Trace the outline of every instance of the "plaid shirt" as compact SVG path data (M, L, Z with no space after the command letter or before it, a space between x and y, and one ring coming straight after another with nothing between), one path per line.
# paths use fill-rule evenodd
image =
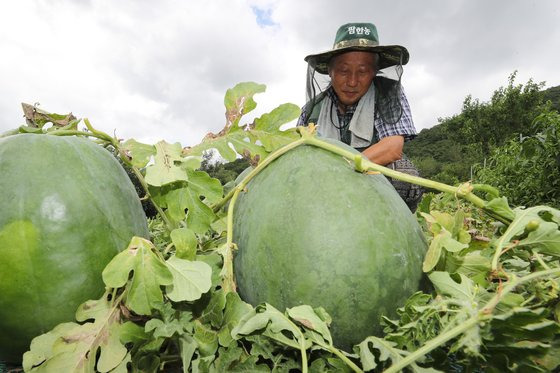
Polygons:
M402 108L402 114L400 118L396 123L392 124L385 123L377 110L376 111L374 120L375 132L375 136L377 141L385 137L397 135L403 136L406 141L412 139L416 136L416 132L411 113L409 104L403 89L401 89L400 101ZM340 133L342 142L350 143L350 133L347 129L357 106L357 103L347 108L346 112L342 115L338 110L338 104L339 100L331 86L327 89L326 93L332 100L337 109L338 120L341 125ZM305 106L296 125L307 125L309 113L305 112Z

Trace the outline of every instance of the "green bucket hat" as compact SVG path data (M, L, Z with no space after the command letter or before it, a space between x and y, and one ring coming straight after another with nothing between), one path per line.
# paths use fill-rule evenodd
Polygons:
M328 64L330 59L336 55L351 51L363 51L379 53L379 68L382 69L396 65L405 65L409 59L409 53L405 47L398 45L393 45L383 46L379 45L379 39L376 27L373 23L349 23L340 27L336 34L334 44L332 49L328 51L316 54L306 56L304 60L319 73L324 74L328 74Z

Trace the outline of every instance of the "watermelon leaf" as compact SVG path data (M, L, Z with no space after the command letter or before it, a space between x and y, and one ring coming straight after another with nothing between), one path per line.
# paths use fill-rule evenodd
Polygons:
M140 315L150 315L152 310L158 302L159 304L164 300L160 286L165 285L169 285L173 283L173 275L163 260L155 252L156 248L151 242L143 238L137 237L133 238L127 249L115 256L103 271L102 276L106 285L113 288L119 288L124 286L128 283L125 304L128 308ZM132 277L129 281L130 272L134 272Z
M327 323L321 319L309 305L303 305L287 309L286 311L289 317L304 327L303 328L310 332L313 341L318 339L321 344L327 343L331 347L333 343L332 338Z
M223 319L223 323L222 328L218 335L220 344L227 347L234 341L232 334L233 329L239 324L244 316L253 310L252 306L242 300L237 293L230 292L226 296L226 301Z
M296 325L292 323L288 317L269 304L264 304L257 306L253 311L249 312L241 319L239 323L232 331L233 338L238 338L242 335L248 335L256 331L264 329L263 335L267 336L285 345L298 349L303 345L306 349L311 345L310 341L305 339L301 330ZM289 338L286 334L291 335Z
M560 255L560 232L557 224L550 222L545 222L541 222L536 230L529 233L527 237L519 242L519 246L531 246L536 248L539 253L559 257Z
M439 293L460 300L467 302L471 302L474 298L475 294L475 287L474 282L463 274L459 274L461 282L459 283L452 278L449 273L440 271L435 271L427 275Z
M108 300L108 293L105 293L101 299L87 302L81 305L77 312L77 319L82 320L94 320L83 324L69 323L61 324L50 332L37 338L30 351L24 358L24 366L30 371L77 372L91 372L96 371L104 373L123 366L123 362L128 355L127 349L120 340L120 323L121 315L120 308Z
M198 346L197 342L195 340L192 336L186 334L182 335L179 341L181 356L181 360L183 368L183 371L189 371L193 355L196 350Z
M205 198L205 202L209 204L213 203L217 201L222 198L223 194L223 188L219 180L211 177L204 171L187 170L188 186L191 190L200 196Z
M154 318L149 320L145 325L145 332L153 332L153 337L158 338L162 337L164 338L168 338L172 337L175 333L180 334L183 332L183 327L180 322L176 319L168 320L164 321L164 320Z
M158 187L178 181L188 181L186 169L194 169L200 167L200 160L196 157L183 157L182 152L182 148L179 143L169 144L164 141L160 141L155 145L156 153L154 157L154 164L147 166L146 171L145 180L149 185Z
M374 353L370 350L370 344L379 354L379 362L386 362L391 361L393 365L405 357L406 352L394 347L395 343L381 339L381 338L371 336L366 339L357 346L356 348L360 358L364 371L368 371L376 368L377 365ZM441 371L430 368L423 368L414 363L413 363L408 366L414 373L439 373Z
M239 123L240 118L251 111L256 107L256 103L253 98L255 94L264 92L266 89L266 85L252 82L241 82L232 88L227 90L225 95L224 102L226 109L226 128L228 129L237 127Z
M171 256L166 262L168 268L173 276L173 280L172 284L166 287L167 296L174 302L187 301L193 301L200 298L204 293L208 292L211 286L211 267L206 263L199 261L192 261L179 258L175 256Z
M194 338L198 346L198 350L202 357L207 357L212 356L213 359L214 355L218 348L218 343L217 332L213 330L209 325L203 324L200 322L195 322L194 331Z
M146 166L149 162L152 156L156 155L156 147L153 145L149 145L138 142L133 139L129 139L122 144L122 148L123 148L130 158L132 165L138 168L142 168Z
M226 297L225 293L222 288L211 293L211 297L209 302L205 309L201 314L199 319L204 323L208 323L214 327L219 329L223 321L224 317L224 310L226 303Z
M185 228L178 228L171 231L170 236L172 242L175 247L177 257L182 259L193 260L196 258L196 254L197 250L198 242L196 235L191 229Z
M263 115L250 124L239 125L241 117L256 107L256 103L253 99L254 94L264 92L266 86L250 82L239 84L232 89L227 91L224 101L226 108L226 126L217 134L209 133L201 143L187 150L188 154L199 155L209 149L216 149L223 158L230 162L234 161L238 155L254 158L264 159L270 152L300 137L294 129L282 131L279 127L292 121L298 117L301 111L297 105L291 104L282 104L269 113Z
M170 218L176 221L181 221L185 219L185 210L188 210L186 218L187 227L196 233L205 233L216 219L216 216L210 207L201 200L200 189L184 187L169 191L164 197Z

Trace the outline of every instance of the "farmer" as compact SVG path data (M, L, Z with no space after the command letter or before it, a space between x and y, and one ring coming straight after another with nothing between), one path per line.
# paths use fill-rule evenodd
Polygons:
M404 47L397 45L381 46L379 42L376 26L370 23L349 23L340 27L336 34L333 48L323 53L308 55L304 60L308 62L307 83L307 100L297 124L305 126L312 122L318 125L319 136L340 140L358 150L372 162L417 176L418 172L412 163L403 154L404 142L416 137L416 133L409 105L401 84L402 66L408 62L409 56L408 52ZM422 196L422 190L419 186L395 180L391 180L394 187L413 212Z

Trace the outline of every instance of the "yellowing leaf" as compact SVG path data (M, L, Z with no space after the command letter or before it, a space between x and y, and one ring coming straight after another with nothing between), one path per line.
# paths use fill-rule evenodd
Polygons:
M118 303L113 304L107 300L107 292L100 300L86 302L78 311L79 319L93 320L82 324L70 323L61 324L46 334L35 338L31 346L31 351L24 356L24 366L27 371L82 373L98 372L105 373L122 366L128 354L127 349L120 340L121 315ZM37 369L30 369L35 365Z
M226 109L226 129L227 129L237 126L241 117L251 111L256 107L256 102L252 99L255 94L264 92L267 89L265 85L252 82L242 82L232 88L227 90L225 95L224 102Z
M428 272L432 270L437 264L440 258L443 248L447 251L455 253L463 249L468 247L468 245L462 243L452 238L451 233L444 228L440 228L442 229L439 233L435 235L431 242L425 257L423 264L423 271Z
M428 272L432 270L437 264L440 258L442 250L442 242L443 238L447 231L444 231L434 236L426 253L422 268L424 272Z
M431 215L435 218L437 223L450 232L453 232L453 229L455 225L455 221L454 217L447 213L438 211L431 211Z

